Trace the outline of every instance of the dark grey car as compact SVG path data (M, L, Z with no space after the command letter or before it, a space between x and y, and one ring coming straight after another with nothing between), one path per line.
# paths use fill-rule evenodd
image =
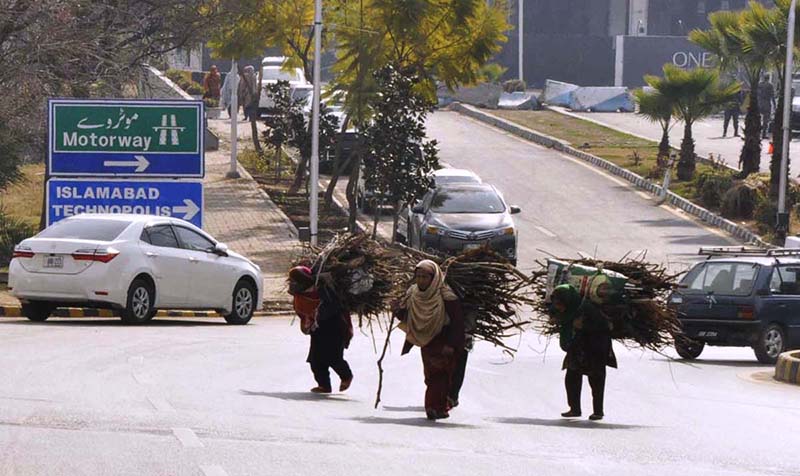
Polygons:
M500 193L490 184L454 184L438 187L428 192L419 204L413 207L407 215L401 213L401 222L398 227L400 238L405 240L409 246L434 254L451 255L487 244L515 264L517 260L517 230L511 215L521 212L518 207L508 206Z

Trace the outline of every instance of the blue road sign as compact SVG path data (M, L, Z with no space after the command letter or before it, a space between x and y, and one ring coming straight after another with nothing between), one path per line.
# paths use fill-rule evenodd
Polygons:
M49 175L54 176L107 176L199 178L204 177L204 118L202 101L154 100L141 101L119 100L80 100L50 99L48 106L48 147Z
M203 189L202 182L198 180L156 180L142 181L107 179L49 179L47 186L47 221L48 226L64 218L82 213L127 213L177 217L190 222L202 228L203 216Z

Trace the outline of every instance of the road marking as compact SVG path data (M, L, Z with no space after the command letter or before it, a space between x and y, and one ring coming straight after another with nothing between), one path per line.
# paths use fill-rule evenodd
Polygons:
M535 228L543 234L551 238L555 238L557 235L546 228L542 226L534 226Z
M147 397L148 400L154 408L158 411L169 412L174 411L174 407L165 399L158 397Z
M172 430L174 435L181 443L184 447L191 448L199 448L204 446L202 442L192 430L188 428L173 428Z
M199 467L205 476L228 476L228 474L221 466L215 465L207 465Z

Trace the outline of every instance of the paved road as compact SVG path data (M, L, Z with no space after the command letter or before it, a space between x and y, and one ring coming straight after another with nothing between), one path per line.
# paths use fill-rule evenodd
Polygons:
M401 358L401 335L396 335L387 361L383 407L372 409L376 384L375 356L370 338L358 333L347 354L357 376L350 392L325 398L306 393L313 384L305 359L308 341L287 318L259 319L245 327L231 327L217 322L157 321L141 327L120 326L117 320L55 321L39 324L14 319L0 322L4 356L0 372L0 474L21 476L134 475L406 475L412 473L431 475L626 475L661 474L702 475L796 475L800 462L798 424L800 420L800 388L752 378L770 370L754 363L750 350L709 348L696 366L671 363L661 356L618 348L619 370L609 371L605 421L596 424L586 420L564 421L558 415L565 410L560 350L531 333L518 343L520 351L513 362L491 346L479 343L472 355L461 405L446 422L428 423L422 415L423 378L418 351ZM588 388L584 394L584 408L589 409Z
M687 215L670 208L656 206L650 196L636 191L624 182L575 159L517 138L454 112L437 111L428 119L428 135L439 141L441 159L453 166L471 169L485 180L497 186L511 204L522 206L523 213L515 217L520 231L519 264L522 269L533 269L536 260L547 255L540 250L563 257L575 257L580 253L611 259L618 259L630 252L637 254L646 250L648 259L666 263L678 269L693 260L700 246L721 246L735 243L732 239L689 219Z
M715 157L721 157L724 162L734 167L738 167L739 158L743 142L742 138L733 136L733 126L730 124L727 136L722 138L723 128L723 118L714 116L698 122L693 126L693 136L695 140L697 154L707 158L712 152ZM660 125L648 121L639 115L631 113L578 113L579 116L594 120L655 141L660 141L661 137ZM683 122L674 124L672 128L670 140L673 147L679 149L683 134ZM769 172L770 156L768 152L769 141L765 140L762 142L761 171ZM800 157L800 139L796 136L791 140L790 151L790 157ZM740 136L743 134L743 128L744 114L740 118ZM790 167L790 176L795 177L798 170Z

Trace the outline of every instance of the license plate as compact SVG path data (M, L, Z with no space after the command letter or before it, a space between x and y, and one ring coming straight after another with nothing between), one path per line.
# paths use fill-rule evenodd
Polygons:
M45 258L44 268L63 268L63 256L49 256Z
M483 245L480 244L466 244L463 249L466 251L468 251L478 249Z
M699 331L697 335L699 337L714 338L718 337L718 332L716 331Z

